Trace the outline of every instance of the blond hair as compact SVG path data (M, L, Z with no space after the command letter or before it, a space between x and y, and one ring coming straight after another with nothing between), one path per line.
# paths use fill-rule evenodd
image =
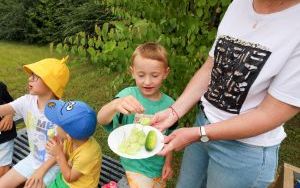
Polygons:
M155 60L162 62L168 67L168 62L166 49L164 47L157 43L152 42L148 42L138 46L133 53L131 57L131 60L132 64L133 64L135 57L139 55L144 58Z

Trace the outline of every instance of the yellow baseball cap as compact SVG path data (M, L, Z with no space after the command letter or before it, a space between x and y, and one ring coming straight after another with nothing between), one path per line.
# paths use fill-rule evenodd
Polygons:
M47 86L49 87L56 97L61 98L63 94L65 86L66 86L69 80L69 70L67 66L66 65L67 59L68 61L68 56L66 56L66 57L60 60L53 58L47 58L42 60L35 63L24 65L23 67L26 72L30 74L33 73L40 77Z

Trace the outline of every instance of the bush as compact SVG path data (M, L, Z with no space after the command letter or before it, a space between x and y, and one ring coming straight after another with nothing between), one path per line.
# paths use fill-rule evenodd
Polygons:
M25 36L24 35L24 30L26 26L25 13L25 9L24 4L20 2L22 1L16 0L2 0L0 3L0 39L13 40L24 40Z
M100 24L104 21L111 20L112 18L108 10L97 1L89 0L37 0L33 1L27 0L22 1L16 0L3 0L0 4L0 39L23 41L31 43L39 43L43 44L51 42L61 42L66 37L74 34L80 31L85 31L88 33L93 33L94 24Z
M91 35L83 31L76 34L76 35L65 38L64 42L57 45L57 52L68 52L77 56L79 61L94 63L106 68L108 74L115 72L120 76L113 78L106 89L112 91L111 95L125 86L132 84L132 80L126 71L130 62L130 56L137 45L149 41L155 41L161 43L169 52L169 59L171 67L171 73L165 84L164 91L175 98L181 94L187 83L197 69L200 67L207 57L210 48L216 35L217 27L222 16L231 0L212 0L208 1L204 0L174 0L170 1L144 0L135 1L119 0L107 0L103 2L106 6L111 7L111 11L119 18L116 20L110 21L102 25L95 25L95 34ZM192 119L188 118L183 123L191 123Z

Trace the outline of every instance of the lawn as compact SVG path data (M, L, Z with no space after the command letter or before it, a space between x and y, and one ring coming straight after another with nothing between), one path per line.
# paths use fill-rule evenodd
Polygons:
M26 93L26 89L27 77L22 68L22 65L35 62L44 58L51 57L55 57L59 58L64 57L50 51L48 46L37 46L8 42L0 42L0 80L6 83L13 97L16 98ZM88 103L97 111L101 108L101 106L110 100L114 94L109 90L103 88L109 83L111 78L118 75L109 75L105 74L105 70L99 66L83 63L75 63L75 61L70 61L69 65L71 73L70 80L65 93L65 99L71 99L82 100ZM280 150L280 166L283 161L294 165L300 167L300 114L288 122L285 126L286 131L288 135L287 139L284 141ZM113 154L107 145L107 133L105 133L101 126L98 126L95 136L102 147L102 150L104 154L117 158L117 156ZM173 179L169 182L168 187L174 187L177 178L182 152L175 153L174 165L175 175Z

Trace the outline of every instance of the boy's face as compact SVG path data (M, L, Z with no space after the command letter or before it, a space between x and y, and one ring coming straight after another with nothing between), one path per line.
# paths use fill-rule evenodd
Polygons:
M132 75L135 80L137 86L140 90L144 97L148 98L152 100L158 100L160 97L160 88L162 84L162 82L166 79L169 72L169 68L162 62L155 60L144 58L139 55L137 55L134 60L133 64L130 68Z
M52 94L51 90L45 85L41 78L36 75L33 73L29 76L28 81L28 89L30 94L35 95L45 95Z

